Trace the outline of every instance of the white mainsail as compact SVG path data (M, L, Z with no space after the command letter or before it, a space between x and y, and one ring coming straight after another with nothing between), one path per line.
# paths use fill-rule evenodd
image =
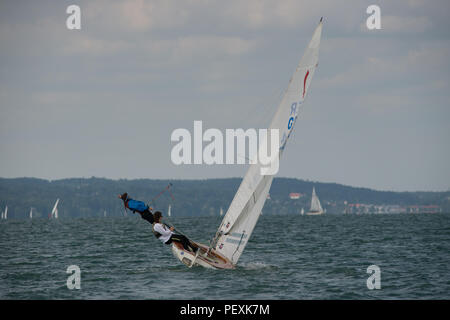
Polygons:
M5 210L6 211L2 211L1 215L1 219L7 219L7 216L8 208L6 205Z
M169 203L168 212L168 217L171 217L171 206Z
M261 175L260 167L262 166L258 163L250 166L217 232L212 244L216 251L227 258L235 265L238 261L252 233L268 195L274 175ZM280 158L295 124L298 115L301 108L318 63L319 48L322 28L322 19L321 19L304 54L299 63L290 81L287 89L270 124L269 129L278 129L280 138L280 148L277 156Z
M29 216L31 220L33 216L33 211L32 213L33 209L34 208L30 208L30 211Z
M323 210L318 197L315 191L315 188L313 187L311 202L311 207L309 212L307 213L310 214L322 214L323 212Z
M222 216L223 216L223 212L224 214L223 209L221 206L220 209L219 215Z
M58 198L55 204L51 213L51 217L56 218L58 218L58 211L57 206L59 202L59 198Z

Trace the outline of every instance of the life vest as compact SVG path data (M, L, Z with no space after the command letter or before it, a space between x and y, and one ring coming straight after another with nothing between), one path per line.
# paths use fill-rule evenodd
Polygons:
M126 201L126 207L132 211L134 212L137 211L142 213L143 212L149 209L149 208L144 202L131 199L132 198L128 198Z
M162 235L158 232L154 230L154 227L156 223L154 223L152 227L152 231L156 238L160 238L161 236ZM165 230L166 227L170 227L166 225L165 224L160 222L161 226L162 224ZM170 228L169 229L170 231Z
M154 225L153 223L152 229L153 233L155 236L155 237L159 239L161 236L162 235L158 232L154 230L155 223Z

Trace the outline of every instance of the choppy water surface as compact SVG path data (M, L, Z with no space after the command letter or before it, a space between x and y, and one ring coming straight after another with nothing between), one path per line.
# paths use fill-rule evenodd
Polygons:
M285 299L289 300L306 299L450 299L450 214L403 215L384 215L262 216L235 270L211 270L200 268L189 269L173 257L169 246L163 244L154 237L147 222L137 217L120 218L7 220L0 223L0 299ZM182 218L172 217L172 222L192 239L205 243L212 237L220 223L220 217ZM81 270L81 290L68 290L66 283L69 274L65 272L69 265L78 265ZM381 290L368 290L366 283L368 276L367 267L375 264L381 268Z

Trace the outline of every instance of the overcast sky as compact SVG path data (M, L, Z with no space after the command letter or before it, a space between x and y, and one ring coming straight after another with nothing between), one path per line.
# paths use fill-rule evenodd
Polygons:
M35 177L49 179L76 177L196 179L218 177L243 177L247 167L242 165L173 165L169 155L175 143L169 140L175 128L185 128L193 132L193 120L203 120L203 128L261 128L266 127L321 16L324 20L319 62L303 111L284 153L278 176L396 191L450 190L450 67L450 2L417 0L372 1L240 1L146 1L131 0L127 1L0 1L0 177ZM382 30L367 30L367 6L377 4L381 9ZM66 9L71 3L81 6L81 30L68 30Z

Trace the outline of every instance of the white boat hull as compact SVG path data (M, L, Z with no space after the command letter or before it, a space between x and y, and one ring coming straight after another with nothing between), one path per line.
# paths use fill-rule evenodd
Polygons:
M176 242L172 242L172 251L175 257L188 267L196 266L200 266L205 268L214 269L234 269L235 267L228 259L217 253L212 249L207 255L208 247L202 244L198 243L192 243L199 248L198 254L185 250L182 245Z
M307 212L306 215L321 215L325 212L321 211L319 212Z

